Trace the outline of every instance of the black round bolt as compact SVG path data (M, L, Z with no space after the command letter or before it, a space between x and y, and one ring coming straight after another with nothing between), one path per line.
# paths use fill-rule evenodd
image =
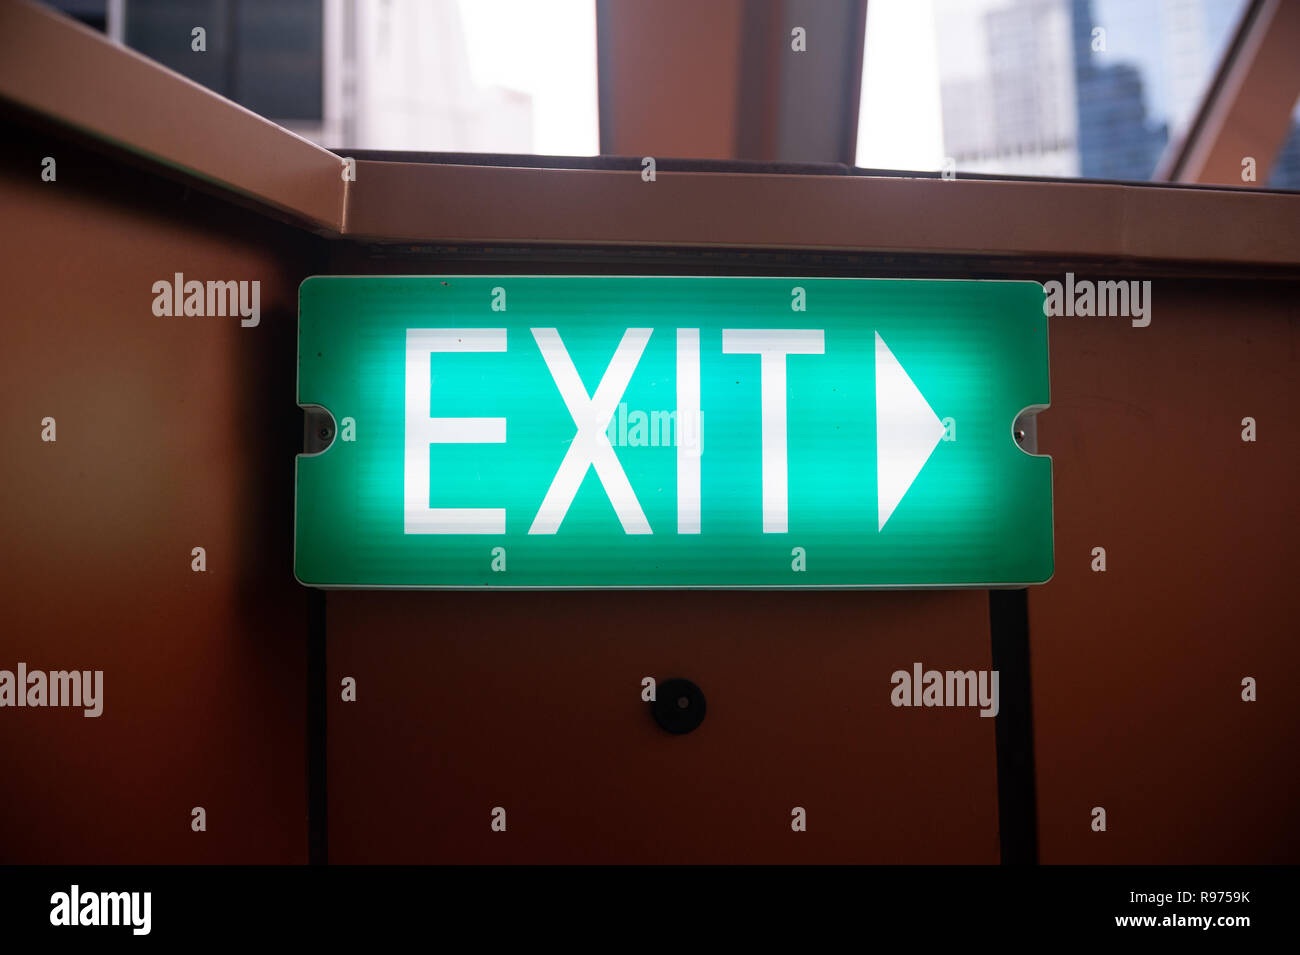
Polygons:
M705 716L707 707L705 698L699 687L691 681L679 677L662 681L656 688L656 699L650 704L652 716L658 725L668 733L679 735L691 732L701 724Z

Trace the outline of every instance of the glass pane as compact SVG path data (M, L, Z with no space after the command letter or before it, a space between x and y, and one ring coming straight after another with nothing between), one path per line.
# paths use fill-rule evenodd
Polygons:
M1300 190L1300 100L1298 100L1292 118L1289 134L1275 160L1267 183L1271 188Z
M125 0L125 43L217 92L330 148L595 155L599 151L595 0L248 0ZM193 30L203 28L202 50L196 48Z
M872 0L868 7L858 158L859 166L939 170L947 160L956 172L1140 180L1150 178L1164 149L1188 124L1233 32L1246 0Z

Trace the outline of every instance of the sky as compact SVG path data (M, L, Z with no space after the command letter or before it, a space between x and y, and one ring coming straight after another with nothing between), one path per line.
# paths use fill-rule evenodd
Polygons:
M857 166L915 170L938 170L944 156L939 91L939 75L932 0L872 0L867 6L866 42L858 129Z
M595 0L458 0L459 11L466 39L471 72L477 85L485 87L496 86L527 93L533 100L533 153L561 155L594 155L599 153Z

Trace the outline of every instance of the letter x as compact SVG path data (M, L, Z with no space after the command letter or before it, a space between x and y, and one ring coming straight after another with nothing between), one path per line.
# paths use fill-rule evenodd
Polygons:
M556 328L533 328L532 332L548 368L577 428L577 432L547 492L528 534L553 534L557 532L589 468L594 468L626 534L648 534L652 531L608 438L606 430L642 355L653 329L645 328L627 329L593 396L589 397Z

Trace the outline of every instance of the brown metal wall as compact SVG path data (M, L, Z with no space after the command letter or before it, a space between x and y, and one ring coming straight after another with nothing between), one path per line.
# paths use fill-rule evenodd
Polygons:
M65 709L0 711L0 860L25 862L304 861L306 857L306 597L290 576L296 285L311 273L466 270L465 260L337 240L327 256L318 239L30 129L8 130L27 144L2 152L0 200L8 215L0 246L6 305L0 340L5 485L2 667L104 669L106 715L93 721ZM961 709L894 709L888 674L916 662L942 669L990 666L986 593L681 593L427 594L335 592L327 596L330 857L334 861L996 861L998 834L993 721ZM1128 262L1154 280L1153 324L1137 330L1121 319L1052 320L1053 406L1041 421L1040 448L1056 458L1057 578L1028 597L1042 861L1296 861L1300 841L1294 765L1300 710L1286 683L1300 668L1291 601L1300 558L1296 545L1297 281L1201 279ZM235 320L154 318L150 285L173 274L263 281L262 326L243 330ZM651 723L638 694L645 675L690 677L708 694L710 715L697 733L670 739ZM910 256L847 269L847 274L967 275L960 259ZM572 271L574 262L514 250L516 269ZM1004 272L1050 280L1075 263L1037 266L1028 258ZM680 270L683 266L604 257L595 269ZM40 182L40 156L59 157L59 182ZM208 547L209 572L190 572L190 547ZM1259 703L1240 702L1241 677L1259 679ZM191 833L189 809L208 808L209 832ZM40 418L58 418L59 442L40 442ZM808 809L808 833L790 832L791 807ZM1259 441L1242 444L1240 418L1258 419ZM1091 547L1107 547L1108 572L1090 571ZM358 680L358 702L339 700L342 677ZM1107 808L1108 832L1091 831L1091 807ZM490 830L492 807L507 809L508 832ZM470 270L511 266L480 256Z
M103 669L104 715L86 719L78 709L0 709L0 863L306 862L306 600L290 575L293 447L301 441L294 401L297 284L311 270L314 239L32 129L15 127L6 116L0 158L0 260L4 304L0 332L0 442L2 448L0 669ZM192 278L261 280L261 324L247 330L230 318L157 318L152 313L152 283L180 271ZM206 547L208 572L191 572L191 548ZM207 809L207 832L191 832L191 808ZM57 181L41 182L41 158L56 157ZM41 419L57 419L57 442L41 441Z
M888 705L889 674L917 660L941 669L990 666L987 593L903 594L552 594L437 595L332 593L328 596L330 841L332 860L697 861L994 861L999 854L992 721L954 710L896 709ZM1056 318L1051 322L1052 408L1040 419L1040 450L1055 457L1057 575L1029 596L1040 858L1044 862L1278 862L1300 858L1293 754L1300 743L1300 712L1283 681L1300 667L1290 600L1300 554L1295 542L1297 450L1297 282L1248 278L1196 279L1153 266L1056 262L1050 269L1027 260L1005 275L1149 278L1153 282L1151 326L1135 329L1127 318ZM644 675L692 677L711 701L707 723L691 737L670 738L656 730L635 695ZM447 261L380 246L335 245L330 270L340 274L507 270L508 262ZM883 267L866 258L850 273L971 277L958 263L920 257ZM790 840L789 805L835 811L834 828ZM363 688L357 703L342 703L336 688L349 675ZM506 806L511 829L501 835L488 827L491 807ZM672 271L674 267L601 262L595 270ZM1261 681L1258 703L1240 700L1244 675ZM1259 421L1259 442L1241 442L1241 418ZM1108 570L1091 572L1092 546L1107 547ZM1107 810L1107 832L1091 829L1095 805ZM528 262L525 272L566 267Z
M334 691L329 711L330 858L334 862L938 862L995 863L998 858L994 722L969 709L895 709L888 701L888 674L918 661L945 669L989 667L988 610L984 593L641 593L331 593L327 601L330 686L350 675L357 680L358 701L345 704ZM701 687L709 706L704 723L691 734L670 737L654 724L640 696L644 676L689 678ZM807 832L791 831L792 808L807 810ZM491 831L491 812L506 808L507 831Z
M1297 424L1300 420L1300 283L1156 278L1151 326L1137 329L1121 318L1058 318L1051 323L1052 407L1040 422L1040 448L1054 456L1056 573L1050 584L1029 591L1041 859L1050 863L1294 863L1300 859L1300 778L1294 768L1300 745L1300 705L1292 688L1300 669L1295 600L1300 569ZM1243 702L1241 680L1248 675L1258 679L1258 702ZM1099 805L1107 810L1107 832L1093 832L1091 810ZM1258 441L1243 443L1241 419L1257 419ZM1093 572L1091 550L1106 548L1107 572Z

